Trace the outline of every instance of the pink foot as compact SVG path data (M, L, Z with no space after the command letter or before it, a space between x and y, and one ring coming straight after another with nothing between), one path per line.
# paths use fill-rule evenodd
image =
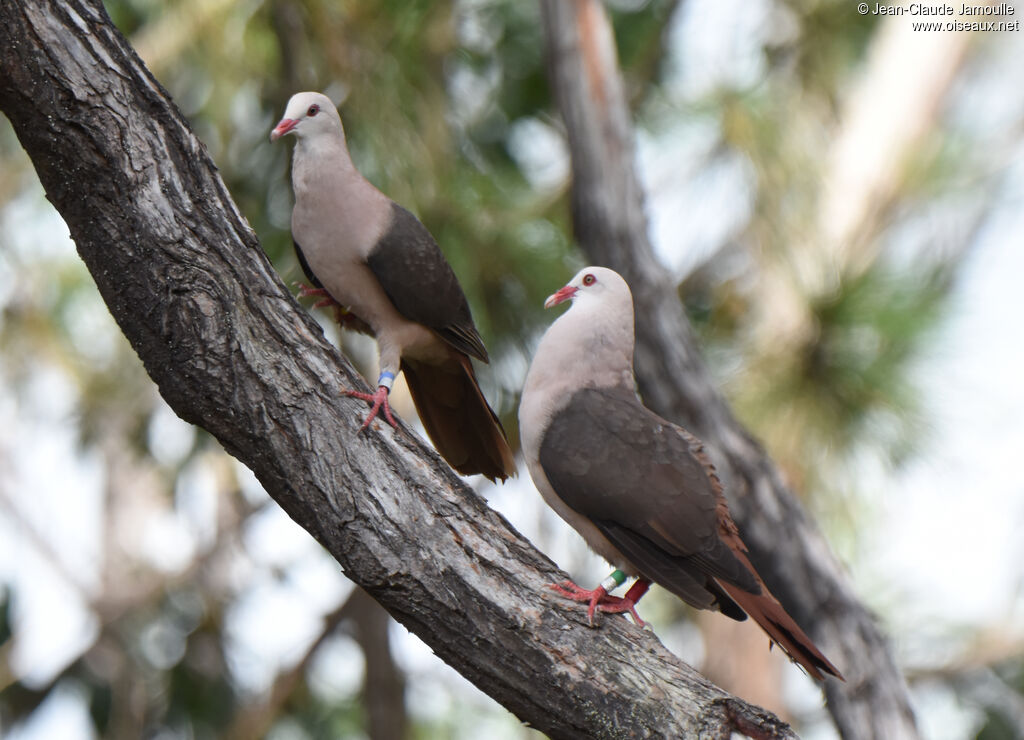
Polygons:
M372 404L370 412L360 428L360 431L365 430L382 409L387 422L397 429L397 423L392 415L388 401L388 388L380 385L374 394L364 393L352 390L346 390L342 391L343 394L350 397L358 398Z
M549 584L548 587L565 597L578 602L588 602L587 614L589 623L593 626L594 612L599 611L610 613L629 613L638 626L642 627L646 624L639 616L635 608L636 603L641 595L647 590L647 583L643 589L638 589L635 583L624 599L610 595L602 585L593 590L584 589L569 581L564 581L560 584ZM639 594L634 594L635 590L639 590ZM637 584L644 582L639 580Z
M302 283L296 283L299 298L317 297L321 299L312 305L313 308L321 308L339 305L330 295L326 289L322 288L315 288Z

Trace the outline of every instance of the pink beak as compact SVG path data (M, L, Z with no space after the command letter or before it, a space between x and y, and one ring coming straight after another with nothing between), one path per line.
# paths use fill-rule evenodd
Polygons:
M544 304L544 308L550 308L573 298L579 289L570 285L566 285L547 298Z
M289 119L285 118L280 121L270 134L270 139L272 142L289 133L298 125L299 121L298 119Z

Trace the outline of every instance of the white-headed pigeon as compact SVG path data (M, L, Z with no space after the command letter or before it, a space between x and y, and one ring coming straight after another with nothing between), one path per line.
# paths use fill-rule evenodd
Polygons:
M728 509L719 480L699 440L645 408L636 394L633 370L634 315L631 291L621 276L606 267L586 267L545 302L546 308L571 300L572 306L547 329L527 374L519 414L522 448L533 480L547 504L580 533L592 549L619 569L592 592L569 582L551 586L565 597L588 603L588 616L592 623L594 611L628 612L642 625L634 605L654 581L696 608L717 610L738 621L750 615L787 654L813 677L842 676L773 597L754 569ZM638 579L622 599L607 593L624 582L628 574Z
M316 92L301 92L290 98L284 116L271 133L272 141L289 134L296 137L291 174L295 200L292 216L292 233L299 262L314 287L303 292L328 296L326 301L338 303L341 323L373 334L379 345L380 373L375 394L345 391L372 404L364 430L382 409L388 421L395 426L387 398L396 375L403 371L422 423L439 452L457 472L504 480L514 472L514 458L500 423L478 387L470 357L487 362L489 357L472 319L468 303L456 277L432 236L416 217L383 194L360 174L350 157L340 116L329 98Z

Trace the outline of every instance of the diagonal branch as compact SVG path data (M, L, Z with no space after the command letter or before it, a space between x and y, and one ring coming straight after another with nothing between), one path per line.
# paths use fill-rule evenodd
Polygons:
M639 387L647 405L665 417L683 424L713 448L716 464L726 483L730 506L759 572L787 609L804 626L845 675L848 683L829 680L825 687L830 712L843 737L916 737L917 732L906 686L872 614L859 602L843 569L762 448L735 419L702 360L673 283L655 257L648 238L642 191L635 170L632 130L609 21L599 0L541 0L551 86L567 128L573 175L572 207L575 236L591 262L619 270L632 286L636 305L636 367Z
M339 396L340 388L362 382L286 292L186 121L107 17L100 0L10 0L0 5L0 103L34 164L49 199L62 214L106 304L169 404L183 418L204 427L255 473L270 495L335 557L348 575L452 666L525 721L557 738L728 737L733 727L765 737L793 737L792 731L776 718L719 690L667 651L654 636L611 617L589 630L580 611L546 595L545 584L565 577L466 486L404 425L356 434L362 405Z

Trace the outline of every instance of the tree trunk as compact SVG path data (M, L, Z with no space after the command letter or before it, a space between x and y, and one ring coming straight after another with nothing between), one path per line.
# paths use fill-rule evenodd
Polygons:
M365 725L369 740L403 740L407 734L407 720L404 700L405 678L392 657L389 635L391 621L385 611L361 589L356 589L350 598L352 605L353 632L363 654L365 663L362 698L366 718Z
M847 683L829 679L824 686L830 711L840 733L846 738L916 738L917 732L905 682L872 615L858 600L841 566L762 448L736 421L702 360L673 282L655 257L648 238L642 191L636 174L631 126L609 21L598 0L541 0L551 85L566 126L572 163L572 214L576 238L592 263L611 267L621 273L632 287L636 306L636 372L641 395L652 410L684 426L708 444L724 483L730 507L755 565L773 593L844 674Z
M104 300L169 404L181 417L210 431L229 452L251 468L271 496L336 558L348 576L461 673L532 726L558 738L728 737L734 728L760 737L793 737L792 731L775 717L724 693L676 658L652 635L619 618L602 618L599 629L587 628L584 611L549 594L544 585L566 577L472 492L403 423L398 430L377 424L365 435L357 432L364 404L340 396L340 389L362 386L361 380L286 292L188 124L110 21L99 0L8 0L0 6L0 103L34 164L49 199L62 214Z

